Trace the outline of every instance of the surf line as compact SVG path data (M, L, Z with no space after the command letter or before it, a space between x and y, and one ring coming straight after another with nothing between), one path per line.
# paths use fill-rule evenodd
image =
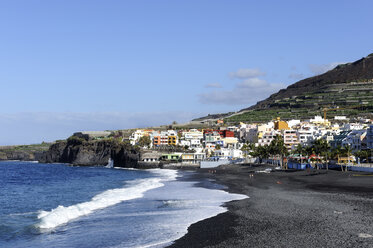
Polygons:
M130 200L143 197L143 196L146 191L164 186L163 181L170 181L176 179L177 175L177 171L166 170L162 170L162 172L153 170L153 171L158 177L146 179L139 179L131 181L129 187L120 188L107 190L95 196L89 201L66 207L61 205L49 211L39 211L38 218L41 221L35 226L41 229L51 229L69 222L82 216L88 215L97 210L112 206L124 201Z

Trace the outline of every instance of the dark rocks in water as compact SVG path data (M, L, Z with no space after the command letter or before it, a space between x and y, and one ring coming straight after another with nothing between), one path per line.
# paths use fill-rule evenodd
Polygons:
M87 141L82 139L76 138L70 138L66 141L58 142L50 146L49 150L42 155L38 160L39 162L50 163L69 163L74 165L87 166L92 166L107 165L109 158L113 160L115 167L123 167L132 168L136 167L139 159L139 151L135 149L129 144L112 140L107 140Z

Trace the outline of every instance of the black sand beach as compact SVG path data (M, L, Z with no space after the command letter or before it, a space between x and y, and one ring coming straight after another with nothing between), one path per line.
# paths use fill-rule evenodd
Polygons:
M234 193L246 194L250 197L243 200L230 202L225 205L228 211L211 218L201 221L190 226L186 235L169 247L373 247L373 174L334 171L330 170L289 172L283 171L277 171L269 173L261 173L255 172L268 168L264 166L256 167L231 165L216 169L216 174L207 169L201 169L194 177L213 178L220 184L227 186L227 191Z

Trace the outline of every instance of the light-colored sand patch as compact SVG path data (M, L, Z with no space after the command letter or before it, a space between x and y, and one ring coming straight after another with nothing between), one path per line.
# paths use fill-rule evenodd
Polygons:
M360 238L372 238L373 236L373 235L364 233L359 233L358 236Z

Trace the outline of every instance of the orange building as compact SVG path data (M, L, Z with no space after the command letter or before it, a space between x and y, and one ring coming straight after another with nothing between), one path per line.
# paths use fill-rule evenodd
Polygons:
M153 139L153 145L155 146L172 145L176 145L177 143L177 141L176 136L170 136L160 135L162 136L154 136ZM175 138L173 139L172 137L173 137ZM169 138L171 137L171 139Z
M217 124L224 124L224 120L219 119L218 121L217 119Z
M154 136L153 139L153 144L154 146L158 146L162 143L161 142L160 136Z

